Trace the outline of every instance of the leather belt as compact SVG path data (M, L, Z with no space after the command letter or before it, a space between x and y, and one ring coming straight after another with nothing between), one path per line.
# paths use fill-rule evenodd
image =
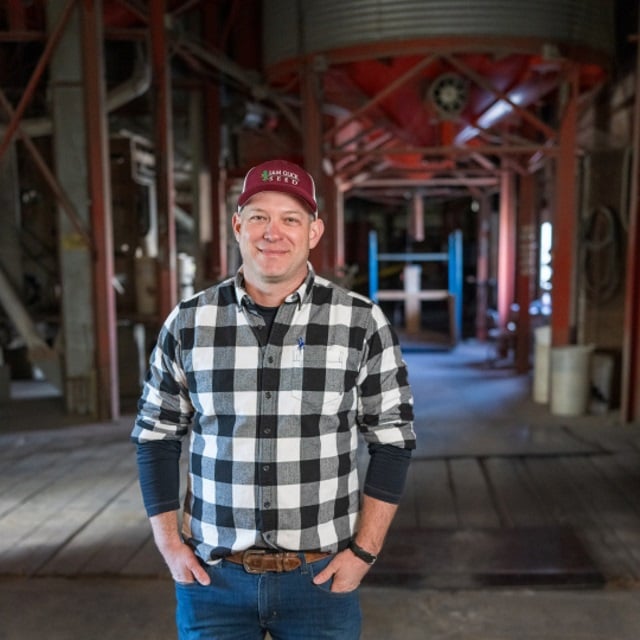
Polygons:
M302 564L301 556L304 557L306 563L311 563L328 557L330 554L326 552L275 552L270 550L260 549L247 549L249 550L233 553L222 558L233 563L242 565L247 572L256 574L268 572L288 572L299 568Z

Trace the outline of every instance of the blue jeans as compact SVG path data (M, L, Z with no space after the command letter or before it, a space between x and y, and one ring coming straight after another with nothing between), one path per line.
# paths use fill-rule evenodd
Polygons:
M176 616L179 640L256 640L264 638L268 630L273 640L356 640L360 638L361 614L358 590L347 593L330 593L331 581L321 585L313 585L312 578L329 564L331 557L308 564L304 562L301 567L291 572L252 574L246 572L242 566L223 560L215 565L205 566L212 583L206 587L195 583L186 584L176 583L177 612Z

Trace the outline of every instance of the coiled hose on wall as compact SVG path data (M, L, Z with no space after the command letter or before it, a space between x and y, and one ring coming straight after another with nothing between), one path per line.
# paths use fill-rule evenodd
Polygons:
M587 297L592 301L602 303L612 299L618 291L622 278L624 260L623 235L621 223L616 213L609 207L601 205L594 208L583 221L580 260L581 272Z

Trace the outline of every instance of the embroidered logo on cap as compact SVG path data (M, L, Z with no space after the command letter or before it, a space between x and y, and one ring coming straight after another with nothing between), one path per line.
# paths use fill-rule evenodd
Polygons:
M290 171L279 169L271 169L261 171L261 180L264 182L273 182L291 184L296 186L299 185L300 179L299 175Z

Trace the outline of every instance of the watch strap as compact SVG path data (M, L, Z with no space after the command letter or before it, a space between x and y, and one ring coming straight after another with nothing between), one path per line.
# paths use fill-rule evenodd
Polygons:
M369 565L373 565L377 560L377 556L368 552L357 544L353 539L349 543L348 547L354 555Z

